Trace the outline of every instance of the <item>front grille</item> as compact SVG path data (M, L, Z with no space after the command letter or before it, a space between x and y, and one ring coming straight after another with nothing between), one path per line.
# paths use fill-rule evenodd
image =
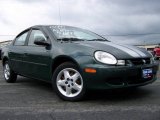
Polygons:
M145 79L140 77L142 76L139 75L137 76L129 76L125 78L121 77L117 78L119 77L115 78L108 78L106 81L107 84L114 85L127 85L142 84L153 80L154 76L153 76L150 78Z
M132 59L126 61L128 62L126 63L134 65L139 65L150 64L151 62L150 58L140 58L136 59Z

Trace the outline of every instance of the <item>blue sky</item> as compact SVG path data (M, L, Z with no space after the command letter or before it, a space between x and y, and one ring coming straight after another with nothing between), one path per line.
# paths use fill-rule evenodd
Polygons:
M160 43L160 34L151 34L154 33L160 33L160 23L159 25L160 17L160 0L136 0L138 1L132 0L0 0L0 40L13 39L15 36L17 34L24 29L33 25L42 24L60 24L59 9L60 4L61 20L61 24L66 25L81 27L98 33L101 35L105 35L105 37L112 41L123 43L131 44L144 43Z

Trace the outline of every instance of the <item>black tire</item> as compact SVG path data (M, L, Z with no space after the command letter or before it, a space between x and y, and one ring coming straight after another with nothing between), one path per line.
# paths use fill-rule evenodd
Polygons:
M86 92L86 90L85 81L84 81L80 72L78 68L75 64L68 62L64 62L66 63L63 63L57 67L53 75L52 80L53 87L55 91L60 98L64 100L71 101L77 101L82 100L82 99L84 96ZM68 75L64 73L69 73L68 77L65 76ZM67 88L68 89L69 89L68 91L71 91L67 93ZM63 80L63 85L58 83L62 83ZM71 73L72 71L73 72L72 74L74 75L71 75ZM75 76L77 77L72 77ZM57 82L60 81L62 82ZM80 86L82 87L79 87Z
M16 82L17 78L17 74L13 72L15 71L11 70L10 66L9 65L8 61L5 61L5 62L3 66L3 75L6 82L11 83L12 83ZM9 67L8 71L5 71L8 69L6 67L8 66ZM8 77L6 74L8 74L6 72L10 72L9 73Z

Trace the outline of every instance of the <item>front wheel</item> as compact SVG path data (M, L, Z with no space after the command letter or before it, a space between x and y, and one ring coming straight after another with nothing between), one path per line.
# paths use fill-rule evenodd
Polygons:
M16 82L17 76L16 72L15 74L14 71L12 71L8 63L8 62L7 60L4 64L3 69L4 80L5 78L6 82L11 83L12 83Z
M85 85L85 83L82 77L80 72L79 72L78 68L75 64L67 62L65 63L64 63L57 67L57 68L54 73L52 81L53 81L53 85L54 89L59 97L63 99L64 100L73 101L77 101L83 98L85 94L86 90Z

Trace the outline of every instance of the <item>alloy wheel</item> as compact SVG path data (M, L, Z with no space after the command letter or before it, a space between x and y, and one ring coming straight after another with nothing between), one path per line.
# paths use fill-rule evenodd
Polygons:
M66 68L62 70L61 70L58 75L56 80L58 91L59 89L60 93L67 97L75 97L82 91L83 87L83 81L82 77L78 71L72 68Z
M5 64L4 69L4 76L7 81L10 77L10 68L8 64Z

